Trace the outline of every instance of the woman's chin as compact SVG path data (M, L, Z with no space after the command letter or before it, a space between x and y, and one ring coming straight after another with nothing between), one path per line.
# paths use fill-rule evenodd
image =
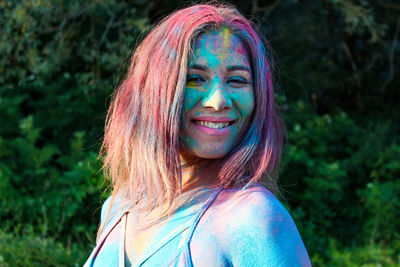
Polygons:
M218 159L224 157L227 153L227 151L220 149L221 150L203 151L197 151L194 153L197 158L204 159Z

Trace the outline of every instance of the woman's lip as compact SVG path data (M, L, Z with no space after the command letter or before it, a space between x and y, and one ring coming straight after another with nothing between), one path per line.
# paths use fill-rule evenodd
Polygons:
M228 135L231 130L231 124L228 126L218 129L211 128L197 124L192 121L191 123L201 132L208 135L215 136L223 136Z
M204 116L200 116L202 117L197 117L192 119L192 121L194 120L201 121L218 122L229 122L229 123L234 121L235 120L229 117L220 117Z

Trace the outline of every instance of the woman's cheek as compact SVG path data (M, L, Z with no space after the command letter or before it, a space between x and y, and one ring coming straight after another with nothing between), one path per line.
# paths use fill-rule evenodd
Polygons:
M185 90L184 101L184 105L183 107L185 111L189 111L193 109L197 103L201 98L204 91L204 90L198 88L192 87L187 87Z
M180 137L182 138L181 141L183 150L188 151L194 151L198 150L200 146L199 145L198 141L187 135Z
M250 90L242 90L244 91L239 91L232 94L232 100L234 101L243 120L247 119L247 117L251 116L255 106L254 93Z

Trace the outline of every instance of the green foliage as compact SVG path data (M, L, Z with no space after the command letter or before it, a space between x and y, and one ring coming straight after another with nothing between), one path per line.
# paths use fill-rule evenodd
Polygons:
M0 230L0 266L7 267L17 267L36 266L40 267L49 266L82 266L82 262L87 258L86 248L82 247L77 244L73 244L69 247L65 247L62 243L58 242L51 238L44 238L39 236L31 230L25 231L21 236L3 232L4 231Z
M397 252L396 248L388 247L377 244L375 245L368 245L361 247L350 247L343 250L340 246L334 239L330 239L329 245L328 249L332 259L328 262L324 261L318 254L313 255L312 259L311 259L314 266L323 266L346 267L376 267L381 266L394 267L400 265L400 258L397 253L398 249L398 241L394 243L397 244Z
M400 182L398 178L400 174L400 163L398 159L400 158L400 146L396 145L391 145L382 151L381 155L375 159L370 174L370 180L365 187L356 192L361 199L369 217L364 226L364 234L369 237L370 244L379 241L384 241L388 243L396 240L400 240L400 223L398 219L398 212L400 209Z
M87 204L100 202L93 196L102 189L101 177L99 173L99 163L96 159L96 153L89 151L84 153L84 132L76 132L70 140L70 149L62 154L57 145L50 143L39 145L38 141L41 136L42 129L35 127L32 115L20 120L19 127L20 133L6 143L3 139L0 143L1 158L0 165L0 220L13 229L23 229L25 225L34 226L34 230L39 232L44 236L55 236L68 234L75 238L87 235L89 236L95 232L95 226L88 222L95 207L88 208Z
M299 229L314 266L400 266L400 224L398 218L400 207L400 163L399 126L395 123L400 119L398 66L400 23L398 19L400 7L396 1L339 0L281 1L240 1L233 1L245 14L259 16L261 26L275 50L278 80L282 93L278 96L288 129L289 142L283 156L281 183L287 206ZM94 1L27 0L17 1L0 0L0 266L81 266L90 253L98 224L100 204L109 192L103 181L100 161L97 156L100 145L108 99L126 69L127 58L150 24L182 5L186 1Z
M376 250L377 262L394 264L396 260L395 255L400 255L400 247L394 245L399 240L400 226L397 216L400 205L400 181L394 177L400 176L399 152L400 146L386 137L391 128L381 123L371 127L370 131L366 133L343 111L327 115L316 115L303 101L291 104L286 112L288 125L294 125L289 131L289 141L285 164L281 178L281 185L287 192L286 196L291 205L292 213L315 261L320 263L332 261L351 260L358 264L370 261L375 261L375 257L362 255L362 253ZM353 253L360 253L359 260L348 256ZM347 247L341 255L340 248ZM369 244L366 248L363 244ZM351 266L345 264L339 266Z
M100 215L99 208L108 191L102 176L100 162L97 158L106 109L105 101L111 92L123 60L130 55L131 42L147 25L147 18L139 14L136 8L128 8L126 3L111 1L0 1L0 32L0 138L0 228L14 234L1 237L8 248L0 251L5 263L22 266L40 265L51 266L82 264L85 257L77 257L69 263L61 258L71 252L71 247L79 246L85 248L79 255L87 256L94 241ZM19 250L27 252L22 260L9 256ZM55 256L40 259L40 254L45 255L52 253L53 244ZM68 251L61 247L71 243ZM30 236L24 235L29 230Z

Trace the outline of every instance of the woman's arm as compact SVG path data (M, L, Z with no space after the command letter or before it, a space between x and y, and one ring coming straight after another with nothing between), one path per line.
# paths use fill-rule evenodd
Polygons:
M233 266L272 266L276 267L283 266L293 267L298 266L311 266L311 264L306 250L296 226L290 215L283 206L266 188L246 193L246 197L242 198L235 212L231 213L229 221L226 222L227 230L223 242L226 256L231 262Z

